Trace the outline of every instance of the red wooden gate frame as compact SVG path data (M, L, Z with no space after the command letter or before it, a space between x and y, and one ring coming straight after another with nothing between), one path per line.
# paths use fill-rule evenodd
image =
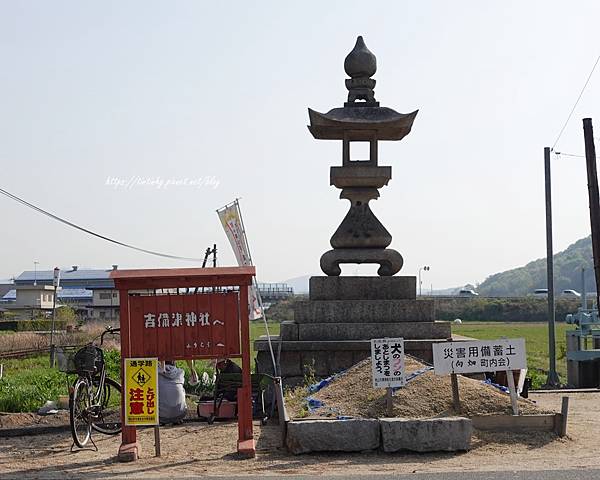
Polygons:
M146 290L193 287L239 287L239 304L242 370L242 386L238 391L238 452L251 457L255 457L255 443L253 437L251 387L251 377L248 298L248 289L256 272L254 267L216 267L210 268L119 270L110 273L120 296L121 360L121 381L124 386L124 359L132 355L132 334L143 335L144 332L132 332L130 329L129 290ZM132 461L137 459L141 450L139 445L135 426L126 426L123 420L122 441L118 455L120 461ZM199 359L216 358L213 356L192 354L187 359ZM125 419L125 395L122 395L121 418ZM156 351L156 356L161 360L169 360L160 357ZM241 355L230 355L237 358Z

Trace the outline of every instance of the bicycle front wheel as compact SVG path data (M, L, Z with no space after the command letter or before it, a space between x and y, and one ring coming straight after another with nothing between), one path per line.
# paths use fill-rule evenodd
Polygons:
M122 428L121 417L121 386L118 382L106 377L103 389L100 399L100 409L98 415L93 421L91 426L95 430L101 433L109 435L115 435L121 432Z
M79 378L74 385L73 392L70 399L70 424L73 441L78 447L83 448L89 440L91 435L90 404L90 390L87 380L83 378Z

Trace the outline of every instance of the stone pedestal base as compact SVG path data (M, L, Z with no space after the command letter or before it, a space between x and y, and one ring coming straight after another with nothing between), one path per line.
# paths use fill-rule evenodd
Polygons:
M286 385L302 384L307 374L322 378L346 369L370 356L370 342L371 338L400 337L405 339L405 352L429 363L432 363L432 343L444 341L451 336L451 323L435 321L434 301L416 299L416 278L411 276L373 277L359 276L345 277L318 276L310 278L310 293L308 301L299 301L294 304L294 321L282 323L279 337L273 337L272 342L276 356L280 346L280 362L281 374ZM273 374L271 358L266 337L261 337L255 344L258 372Z

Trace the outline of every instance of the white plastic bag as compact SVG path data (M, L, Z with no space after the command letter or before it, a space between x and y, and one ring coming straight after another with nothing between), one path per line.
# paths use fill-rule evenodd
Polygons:
M159 365L158 371L159 405L159 419L160 423L179 423L186 415L187 409L184 386L184 370L172 365L166 365L164 369Z

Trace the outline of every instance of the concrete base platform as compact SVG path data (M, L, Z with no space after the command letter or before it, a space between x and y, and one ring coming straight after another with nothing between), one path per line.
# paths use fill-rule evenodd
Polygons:
M256 444L254 439L247 439L249 440L238 441L238 453L243 456L247 458L254 458L256 455Z
M332 420L325 419L292 421L288 422L286 444L291 453L297 454L328 451L358 452L382 448L384 452L395 452L401 450L408 450L420 452L447 451L462 451L469 450L471 445L472 423L468 418L452 417L450 418L422 419L407 419L399 418Z
M133 442L135 443L122 444L120 445L117 457L119 462L130 462L137 461L141 450L139 442Z
M296 454L323 451L357 452L371 450L378 448L380 444L380 428L378 419L354 419L350 420L305 420L289 422L287 428L286 445L290 452Z
M388 452L394 452L402 450L407 450L419 452L448 451L465 451L470 449L473 426L470 419L459 417L451 418L415 419L393 418L380 419L383 451Z

